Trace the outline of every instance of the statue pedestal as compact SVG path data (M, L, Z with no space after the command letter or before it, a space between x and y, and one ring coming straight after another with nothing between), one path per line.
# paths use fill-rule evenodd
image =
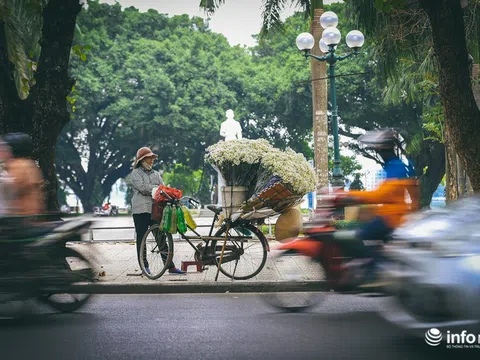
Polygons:
M218 183L217 190L217 205L220 206L222 205L222 188L226 185L223 177L219 171L217 171L217 180L218 178L217 185Z

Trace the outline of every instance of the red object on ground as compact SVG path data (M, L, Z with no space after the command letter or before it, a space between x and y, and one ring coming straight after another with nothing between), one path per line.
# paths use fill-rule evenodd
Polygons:
M195 265L197 269L197 272L201 272L204 270L202 269L203 265L200 262L196 261L182 261L181 264L181 270L185 272L187 272L187 270L188 266Z

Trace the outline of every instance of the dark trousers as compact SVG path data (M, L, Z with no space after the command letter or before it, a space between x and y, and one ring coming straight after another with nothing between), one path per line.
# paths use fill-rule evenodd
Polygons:
M360 240L364 241L373 240L377 240L385 242L387 241L389 235L391 235L394 229L390 228L382 217L377 217L368 223L360 230L358 235ZM378 246L365 246L365 249L369 257L373 258L376 263L382 259L382 252L381 247L377 245Z
M388 236L393 232L393 229L388 226L385 221L382 217L375 217L372 221L366 224L360 229L359 234L359 238L362 240L381 240L386 241Z
M140 257L141 243L143 238L149 227L155 223L151 218L151 213L142 213L140 214L133 214L133 218L136 232L136 238L137 258L140 265ZM168 255L162 252L161 256L165 264L166 263ZM144 261L145 267L150 267L146 258L146 252L144 252ZM175 267L173 261L168 267L169 269ZM155 237L157 236L155 233ZM165 245L166 248L166 242Z

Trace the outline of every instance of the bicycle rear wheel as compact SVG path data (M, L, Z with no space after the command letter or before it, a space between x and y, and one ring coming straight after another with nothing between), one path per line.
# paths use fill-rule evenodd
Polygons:
M157 224L150 227L145 234L142 240L139 261L142 272L148 278L154 280L162 276L168 268L172 262L174 249L172 235L161 230L159 230L159 225Z
M244 280L249 279L257 275L263 268L266 262L268 245L267 239L259 229L251 224L238 224L228 230L226 247L224 253L221 266L219 267L223 241L211 241L211 248L212 254L215 254L215 264L224 275L235 280ZM228 226L224 225L216 232L215 237L224 237Z

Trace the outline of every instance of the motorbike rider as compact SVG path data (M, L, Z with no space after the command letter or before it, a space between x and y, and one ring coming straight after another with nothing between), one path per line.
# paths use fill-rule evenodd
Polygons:
M419 193L418 182L414 175L414 170L411 164L406 165L399 156L401 145L397 132L391 129L381 129L364 134L357 139L369 150L374 150L384 162L383 169L385 173L386 179L375 191L349 191L345 197L339 199L338 203L344 205L370 204L374 218L356 231L352 232L340 231L335 233L335 237L340 240L352 239L363 241L366 256L372 260L376 260L381 254L373 247L368 246L371 241L375 246L387 240L394 230L404 223L406 214L407 215L419 209ZM369 261L372 265L370 275L374 276L374 267L375 261Z
M43 214L45 211L43 188L44 184L43 175L40 169L31 157L33 152L33 144L30 136L23 133L11 133L4 136L3 140L8 144L13 156L6 163L5 169L12 181L12 189L13 197L11 203L11 213L14 215L36 215Z

